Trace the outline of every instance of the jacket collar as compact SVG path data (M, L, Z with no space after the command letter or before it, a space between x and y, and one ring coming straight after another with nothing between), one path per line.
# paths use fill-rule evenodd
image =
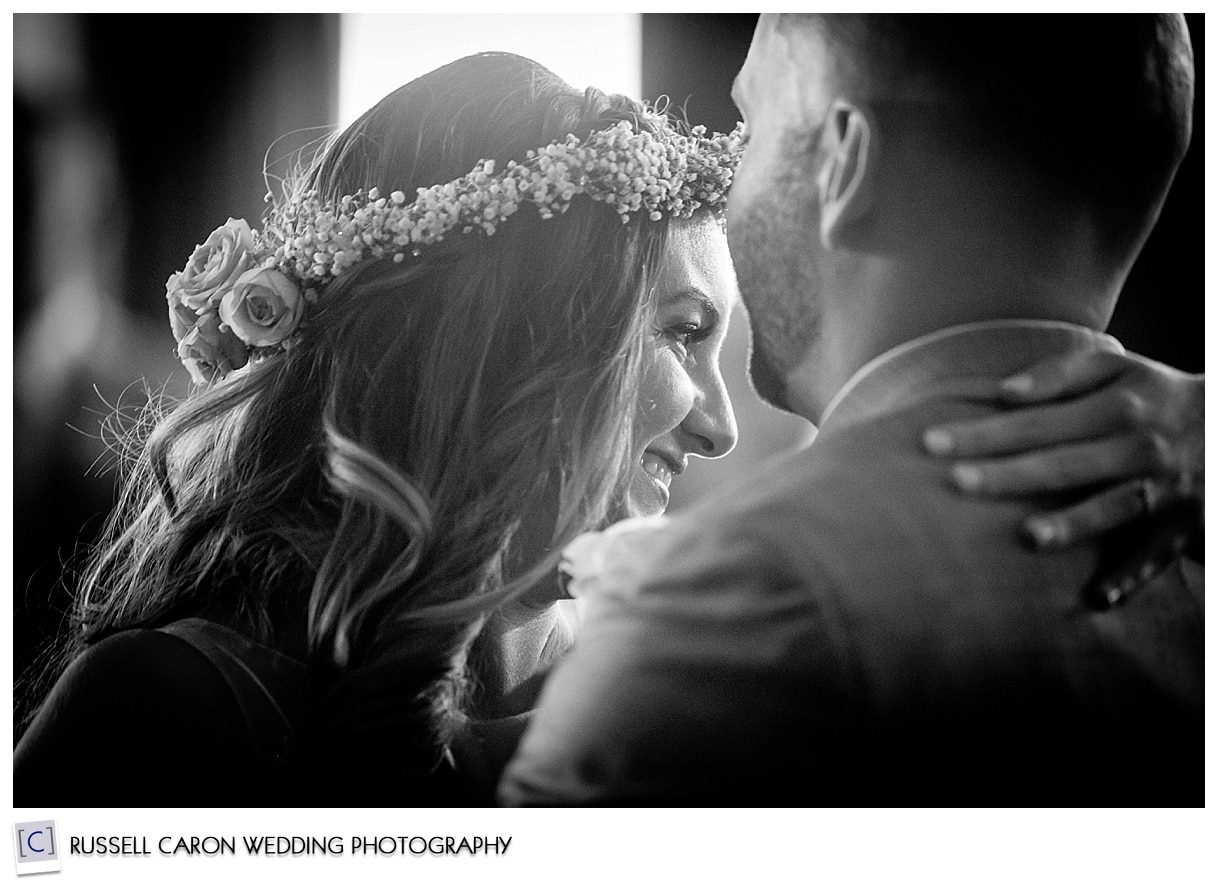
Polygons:
M865 364L837 393L822 414L820 429L837 428L906 406L932 393L992 400L998 396L998 382L1047 357L1073 352L1094 351L1124 352L1123 346L1113 337L1082 326L1062 322L1038 320L993 320L944 328L894 347Z

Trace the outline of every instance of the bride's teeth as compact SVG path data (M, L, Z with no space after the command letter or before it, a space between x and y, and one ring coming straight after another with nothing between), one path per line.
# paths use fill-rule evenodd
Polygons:
M658 456L646 451L641 458L640 464L647 474L667 487L671 482L673 475L672 470L664 460Z

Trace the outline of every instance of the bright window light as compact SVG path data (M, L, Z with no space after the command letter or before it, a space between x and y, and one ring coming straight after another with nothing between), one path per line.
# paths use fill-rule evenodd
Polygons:
M423 74L449 62L480 51L507 51L528 57L548 67L576 88L591 86L636 98L641 97L641 18L639 14L402 14L343 14L341 20L341 45L339 83L339 123L345 127L389 92Z

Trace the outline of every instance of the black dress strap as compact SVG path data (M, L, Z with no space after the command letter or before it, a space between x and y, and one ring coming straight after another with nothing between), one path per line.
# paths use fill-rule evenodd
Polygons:
M304 665L252 641L227 627L200 618L188 618L164 626L159 629L188 643L210 661L226 682L240 709L246 725L256 762L278 769L285 767L298 750L300 743L299 730L306 713L308 692L306 669Z

